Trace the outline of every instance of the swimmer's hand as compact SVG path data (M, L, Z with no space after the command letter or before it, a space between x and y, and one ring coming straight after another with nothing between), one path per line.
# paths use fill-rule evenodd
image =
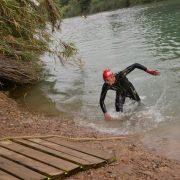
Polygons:
M105 120L111 120L113 118L107 113L108 112L104 113L104 116Z
M147 69L146 72L152 75L156 76L160 75L160 72L156 70Z

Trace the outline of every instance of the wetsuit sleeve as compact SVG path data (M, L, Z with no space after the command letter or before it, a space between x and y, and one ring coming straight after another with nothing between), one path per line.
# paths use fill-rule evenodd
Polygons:
M104 84L102 88L101 94L100 97L100 105L103 112L104 113L108 112L107 111L104 101L108 90L107 85Z
M120 73L125 76L135 69L137 69L135 68L145 71L148 69L146 67L138 63L135 63L133 64L122 71Z

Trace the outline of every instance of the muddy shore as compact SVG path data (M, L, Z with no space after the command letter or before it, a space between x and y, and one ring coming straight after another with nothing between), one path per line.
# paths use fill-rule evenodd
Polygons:
M162 156L157 155L156 152L152 152L148 149L144 147L137 137L130 137L126 136L124 139L118 140L99 141L77 142L83 144L88 147L91 147L107 151L112 151L116 156L117 161L111 164L101 168L81 172L66 179L97 179L101 180L108 179L124 179L122 180L131 179L165 179L169 180L174 179L180 179L180 162L173 160L168 159ZM110 135L100 133L88 128L81 127L77 125L73 122L65 118L58 117L46 116L42 114L38 114L27 111L27 109L18 104L13 100L7 97L8 96L0 91L0 138L19 136L36 135L60 135L70 137L109 137Z

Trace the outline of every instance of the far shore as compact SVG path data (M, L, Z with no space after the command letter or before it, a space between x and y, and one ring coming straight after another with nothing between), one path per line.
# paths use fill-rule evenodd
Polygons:
M148 149L139 141L137 137L123 136L126 137L119 140L93 141L79 141L76 143L84 144L84 146L91 147L115 153L117 161L101 168L93 169L79 173L67 178L68 179L109 179L159 179L165 179L169 180L174 179L180 179L180 162L173 160L168 159L165 157L158 155L154 152L152 152ZM68 119L57 116L48 116L43 114L30 112L15 101L7 97L7 95L0 91L0 134L0 139L11 137L45 135L57 135L69 137L80 137L78 138L87 137L95 138L106 137L110 137L110 135L100 133L89 128L81 127L77 125L73 122L68 120Z

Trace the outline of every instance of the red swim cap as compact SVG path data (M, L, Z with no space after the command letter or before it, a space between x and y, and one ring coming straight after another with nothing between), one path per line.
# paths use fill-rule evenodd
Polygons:
M104 81L109 77L114 74L109 70L111 69L105 69L103 72L103 77Z

